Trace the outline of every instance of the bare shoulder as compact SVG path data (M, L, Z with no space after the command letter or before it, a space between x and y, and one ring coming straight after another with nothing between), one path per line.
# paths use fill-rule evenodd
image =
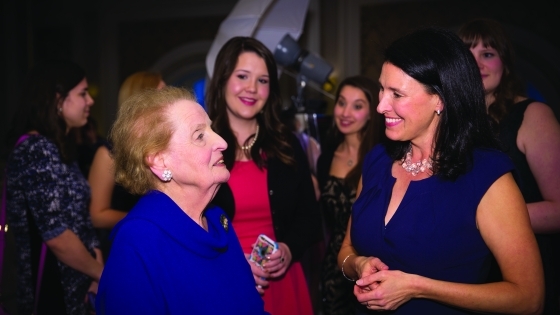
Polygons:
M525 116L527 116L535 118L555 118L554 113L552 109L549 105L546 104L541 102L536 101L529 104L525 112Z

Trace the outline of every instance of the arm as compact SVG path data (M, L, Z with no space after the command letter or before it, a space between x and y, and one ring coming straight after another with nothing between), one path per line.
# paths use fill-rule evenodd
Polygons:
M555 233L560 232L560 172L558 169L557 164L560 159L560 125L556 119L553 112L550 107L542 103L534 102L527 107L522 124L519 130L517 141L518 147L525 155L531 171L537 182L538 187L544 200L540 202L527 203L527 205L534 233Z
M103 268L103 263L99 261L91 255L80 240L75 233L67 229L63 233L49 240L45 241L46 244L60 261L72 268L82 273L87 275L96 281L99 281ZM101 256L97 258L102 258Z
M479 312L485 312L515 314L540 314L544 296L544 284L542 267L540 257L523 198L511 174L507 173L494 182L482 199L477 210L477 222L481 235L496 259L502 272L504 281L484 284L465 284L440 281L392 270L384 270L362 278L355 283L360 287L370 288L367 290L354 290L359 301L370 309L394 309L413 298L425 298ZM504 200L511 200L507 204Z
M97 150L92 163L88 179L91 189L91 194L90 213L93 226L99 228L112 228L119 221L126 216L126 212L111 209L111 198L113 190L115 184L114 179L114 164L108 149L103 145Z
M342 243L341 248L337 257L338 265L346 278L350 281L350 279L358 279L382 270L387 270L388 266L375 257L358 256L358 254L352 245L351 238L351 229L352 219L350 216L345 237ZM361 192L362 188L362 178L360 178L357 188L356 199L357 199Z

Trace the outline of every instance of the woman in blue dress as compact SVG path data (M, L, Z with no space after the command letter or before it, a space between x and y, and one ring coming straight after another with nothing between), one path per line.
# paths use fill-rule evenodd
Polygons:
M395 41L386 51L379 82L380 87L377 111L385 116L385 132L389 140L386 145L378 145L366 156L357 198L338 259L341 271L349 280L356 281L353 291L361 305L358 315L380 310L394 310L393 314L460 314L481 313L538 314L543 307L543 273L540 257L523 198L512 174L514 167L508 156L498 150L497 140L491 136L490 124L486 118L483 86L475 60L457 35L448 30L432 27L415 31ZM501 282L485 283L492 255L496 257L504 276Z
M263 301L258 293L253 276L231 222L221 208L209 204L221 184L228 181L230 174L225 165L222 153L227 147L227 143L211 129L211 122L203 108L197 103L194 95L181 88L167 87L160 90L148 90L131 96L120 108L110 135L115 165L115 180L131 193L142 196L130 212L111 231L112 247L99 286L96 308L99 314L266 314Z

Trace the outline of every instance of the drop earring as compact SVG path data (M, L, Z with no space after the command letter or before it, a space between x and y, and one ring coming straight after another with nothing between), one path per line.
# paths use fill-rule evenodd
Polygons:
M162 173L162 177L163 181L168 182L171 180L173 176L172 175L171 171L168 169L167 169Z

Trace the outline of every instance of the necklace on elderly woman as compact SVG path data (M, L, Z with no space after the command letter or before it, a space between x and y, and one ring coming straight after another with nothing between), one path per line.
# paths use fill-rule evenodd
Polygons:
M257 125L257 128L254 136L252 140L249 144L245 146L241 146L242 151L243 150L247 150L247 151L251 149L254 145L257 139L259 131L259 125Z
M406 155L406 156L401 159L401 165L404 169L406 172L410 173L414 176L421 172L427 172L428 170L432 170L432 160L430 159L424 159L421 161L416 162L412 162L412 146L411 145Z

